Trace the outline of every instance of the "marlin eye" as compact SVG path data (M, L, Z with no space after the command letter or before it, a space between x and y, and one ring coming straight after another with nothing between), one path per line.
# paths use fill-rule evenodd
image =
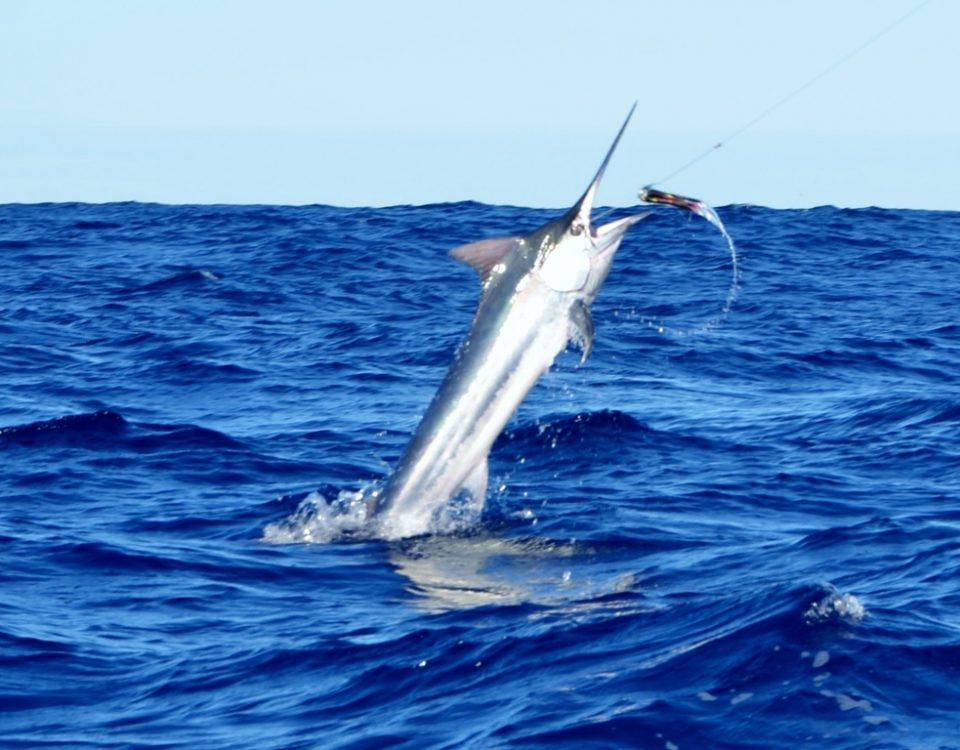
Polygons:
M583 226L578 223L571 224L570 233L575 236L579 236L583 231Z

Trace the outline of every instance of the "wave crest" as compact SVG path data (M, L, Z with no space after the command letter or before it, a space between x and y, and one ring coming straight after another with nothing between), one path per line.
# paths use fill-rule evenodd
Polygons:
M112 435L125 430L128 424L121 414L108 410L102 410L96 412L62 416L46 420L0 428L0 444L6 443L30 445L74 438L87 440L92 436L105 435Z

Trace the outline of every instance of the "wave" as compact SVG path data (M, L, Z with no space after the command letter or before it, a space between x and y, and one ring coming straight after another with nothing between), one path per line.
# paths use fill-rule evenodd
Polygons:
M81 442L100 439L113 439L127 430L128 422L119 414L108 409L92 413L69 415L18 425L0 428L0 445L13 444L28 446L74 441Z
M600 440L615 439L627 436L643 436L656 432L629 414L618 410L604 409L593 412L583 412L571 415L556 415L544 417L533 423L508 429L495 443L496 447L507 446L537 445L555 447L560 443L571 445Z
M710 450L717 447L717 442L703 437L692 431L656 429L625 412L613 409L602 410L566 415L547 416L531 423L510 428L498 438L494 445L494 451L556 452L558 461L591 455L631 444L655 444L662 450L677 449Z
M0 250L25 250L34 247L34 242L29 240L17 239L0 239Z
M224 276L214 271L204 268L192 268L179 271L169 276L136 287L126 288L118 292L118 296L127 296L171 289L177 289L194 286L211 282L217 282L222 280Z
M73 222L71 226L73 229L88 230L119 229L123 227L123 224L111 221L86 219Z
M101 447L105 444L126 448L142 453L176 449L221 449L246 450L245 444L221 432L200 426L147 423L131 423L120 414L109 409L96 412L61 416L56 418L0 428L0 445L18 445L26 447L69 444L79 447Z

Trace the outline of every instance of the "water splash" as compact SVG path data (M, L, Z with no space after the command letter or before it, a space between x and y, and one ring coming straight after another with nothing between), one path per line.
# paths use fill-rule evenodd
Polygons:
M853 624L861 622L866 615L866 609L856 596L850 593L843 593L833 590L819 600L812 602L804 614L805 621L809 623L817 623L837 620Z
M390 523L387 517L372 514L371 509L376 502L381 488L376 483L358 490L341 490L334 499L329 499L318 491L312 492L302 500L295 511L282 521L269 524L264 528L260 541L273 544L292 544L296 543L325 544L340 541L366 539L398 540L408 535ZM467 493L460 493L440 507L430 520L428 533L444 535L460 533L473 527L479 522L483 503L478 503Z
M731 279L724 303L719 313L698 326L690 328L671 327L655 319L646 321L648 325L659 333L680 336L703 334L715 328L727 318L738 295L740 286L741 272L738 253L734 242L716 211L704 201L662 191L646 186L639 191L638 196L642 201L653 204L671 205L688 210L706 220L719 230L729 249L731 264Z
M351 491L342 490L335 499L329 500L319 492L313 492L306 496L292 514L279 522L269 524L264 528L261 541L272 544L312 543L323 544L348 538L366 538L374 536L367 505L369 493L363 490Z

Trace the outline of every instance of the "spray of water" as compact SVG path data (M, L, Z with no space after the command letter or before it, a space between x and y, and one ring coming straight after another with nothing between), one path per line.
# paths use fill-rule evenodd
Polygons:
M679 336L703 334L713 329L727 318L737 297L740 285L741 273L739 258L735 244L716 211L704 201L658 190L648 186L641 189L639 193L640 200L647 203L673 206L687 210L705 219L720 231L729 248L731 267L731 278L724 304L718 314L698 326L687 328L671 327L658 320L647 320L647 325L661 333Z

